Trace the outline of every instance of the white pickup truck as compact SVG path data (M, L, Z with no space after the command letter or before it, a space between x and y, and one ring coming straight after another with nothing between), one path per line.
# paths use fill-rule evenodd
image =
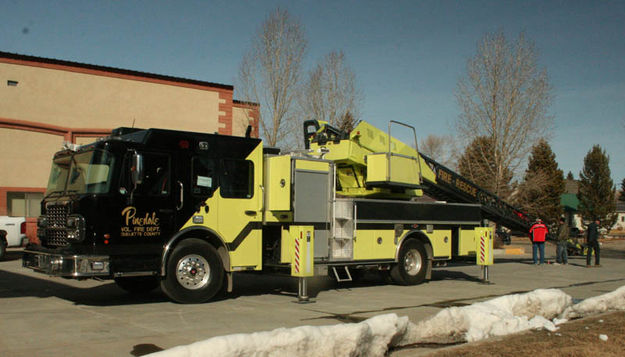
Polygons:
M25 245L28 241L26 234L26 219L23 217L18 217L0 216L0 260L2 260L6 254L6 249L9 247L20 247Z

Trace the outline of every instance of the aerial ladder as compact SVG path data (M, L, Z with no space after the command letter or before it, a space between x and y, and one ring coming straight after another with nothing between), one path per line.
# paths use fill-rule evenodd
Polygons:
M529 216L521 210L509 204L499 197L436 161L418 152L415 127L391 120L386 133L362 120L351 132L338 129L322 121L311 120L304 123L304 130L306 149L326 159L334 161L337 166L337 194L347 197L361 197L387 199L414 200L426 195L434 199L454 203L473 203L481 205L482 217L516 231L528 231L531 224ZM414 148L391 136L391 129L393 125L411 129L414 137Z

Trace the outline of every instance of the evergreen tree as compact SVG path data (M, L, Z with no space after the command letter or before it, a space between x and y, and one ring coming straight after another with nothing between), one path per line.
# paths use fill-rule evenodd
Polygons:
M621 201L625 201L625 178L624 178L621 183L621 189L619 197L620 202Z
M357 121L353 114L348 110L343 116L338 124L339 129L348 133L351 132L356 125Z
M565 179L570 180L574 180L574 176L572 172L570 170L567 175L567 178Z
M513 175L511 170L505 169L503 173L503 179L499 180L492 180L497 174L497 166L495 162L495 149L493 144L493 140L485 136L481 136L473 140L459 159L458 166L459 173L473 182L492 193L505 199L509 197L511 190L510 185Z
M559 169L553 152L549 144L542 138L532 149L523 183L519 187L519 204L531 215L542 218L548 223L556 223L563 212L560 203L560 198L565 190L565 184L563 175L563 171Z
M595 145L588 153L584 159L584 165L583 169L580 173L580 181L578 197L580 202L579 211L585 220L589 220L600 219L603 227L610 228L614 223L617 216L615 213L615 188L611 176L609 165L609 158L599 145Z

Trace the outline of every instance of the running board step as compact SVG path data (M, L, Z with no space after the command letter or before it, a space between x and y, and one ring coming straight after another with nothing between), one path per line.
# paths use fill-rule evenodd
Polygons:
M347 282L352 281L352 277L347 266L342 266L344 267L338 267L339 268L343 268L344 270L344 275L342 278L340 275L338 270L337 272L337 267L332 267L333 272L337 282Z

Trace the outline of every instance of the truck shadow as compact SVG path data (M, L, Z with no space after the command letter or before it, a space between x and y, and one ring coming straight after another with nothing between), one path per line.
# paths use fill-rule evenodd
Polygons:
M7 298L32 297L45 298L54 297L69 301L77 305L96 306L111 306L134 305L161 303L173 303L158 289L145 294L131 294L121 289L113 282L96 282L97 286L93 286L94 282L85 282L89 287L83 288L64 283L65 279L57 278L40 278L11 272L0 269L0 299ZM268 295L280 295L293 297L293 302L297 302L298 288L298 280L287 276L252 274L246 274L242 273L235 276L233 291L229 293L222 293L212 301L218 301L239 298L237 297ZM358 289L382 285L392 284L383 275L368 273L356 281L340 283L330 277L316 277L308 280L308 297L315 298L320 292L341 289ZM467 278L459 275L455 278ZM68 281L75 285L75 281Z
M462 281L476 282L480 282L483 280L479 276L475 275L470 275L463 272L446 270L438 269L434 269L432 273L431 281L455 280Z
M298 295L298 279L284 275L268 275L241 273L235 277L233 292L227 295L222 299L237 298L235 297L265 295L267 294L292 296L296 299ZM315 298L321 292L330 290L363 288L368 287L388 284L386 278L382 275L373 272L367 273L351 281L345 282L339 282L331 276L309 278L307 281L308 288L307 295L311 298Z
M127 305L165 302L169 300L158 290L146 294L138 295L133 295L126 292L117 287L114 283L102 283L101 285L84 288L76 287L64 284L62 279L42 279L0 270L0 298L36 297L40 298L57 297L64 300L70 301L77 305L100 306Z
M160 303L173 303L158 289L145 294L131 294L121 289L114 282L85 282L89 287L79 287L73 284L81 284L74 281L67 285L62 278L41 278L11 272L0 269L0 298L33 297L45 298L54 297L69 301L77 305L96 306L136 305ZM249 296L274 295L280 295L294 298L292 302L297 302L298 290L298 279L283 275L272 275L248 273L235 274L233 290L231 293L222 293L212 301L220 301ZM372 271L365 274L350 282L337 282L332 276L308 278L308 296L313 299L320 293L325 291L346 289L353 290L393 284L387 273ZM431 281L457 280L461 281L480 282L480 276L438 267L433 270ZM458 265L454 263L450 267Z

